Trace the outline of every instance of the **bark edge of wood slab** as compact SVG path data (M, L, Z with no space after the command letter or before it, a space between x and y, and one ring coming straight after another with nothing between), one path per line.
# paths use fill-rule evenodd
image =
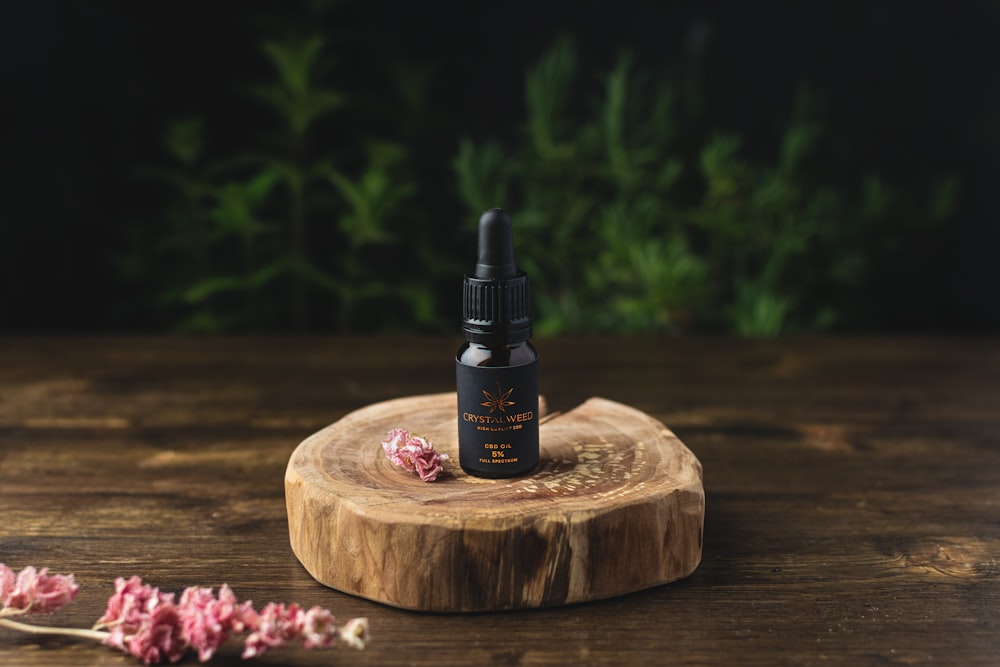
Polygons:
M693 573L701 558L705 502L700 461L663 423L630 406L594 397L570 411L548 416L540 425L540 463L531 475L509 479L483 479L468 475L458 466L456 400L454 392L401 398L362 407L304 440L291 455L284 477L291 549L314 579L337 590L401 608L424 611L465 612L552 606L612 597L674 581ZM438 480L429 484L389 463L379 443L391 428L403 428L432 440L437 450L451 456Z

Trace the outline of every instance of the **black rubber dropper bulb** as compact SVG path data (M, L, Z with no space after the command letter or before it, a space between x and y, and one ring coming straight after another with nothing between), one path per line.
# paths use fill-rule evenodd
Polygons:
M514 277L518 273L514 262L513 241L513 231L510 217L499 208L494 208L484 213L481 217L479 223L478 250L478 258L474 274L476 278L487 279L501 279Z
M514 477L532 470L538 463L538 355L531 343L530 296L527 276L517 268L514 258L513 229L510 217L500 208L485 211L479 221L478 254L474 271L463 280L462 329L466 342L458 351L456 361L460 466L468 473L483 477Z

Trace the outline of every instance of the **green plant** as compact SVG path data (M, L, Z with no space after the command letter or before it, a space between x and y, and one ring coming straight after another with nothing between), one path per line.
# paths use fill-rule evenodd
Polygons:
M572 111L585 107L574 94L577 57L570 43L561 39L527 76L526 91L528 118L524 143L508 151L493 141L479 145L464 140L455 161L460 193L472 211L500 205L510 208L515 216L519 260L531 277L541 333L589 329L628 331L673 330L692 318L705 276L703 261L691 251L687 232L668 196L682 172L681 162L668 145L673 129L668 113L672 103L671 90L662 86L650 92L631 83L635 75L630 56L622 56L604 79L603 92L590 115L578 119ZM667 264L659 261L665 254L673 260Z
M338 298L340 305L340 322L343 329L350 330L356 305L359 301L389 296L394 290L393 284L383 278L388 273L376 263L382 273L371 271L371 259L363 256L362 251L366 248L390 243L395 239L391 230L391 219L414 193L414 185L395 177L397 168L406 159L406 151L398 145L374 141L367 146L367 162L363 172L355 179L336 170L327 171L326 176L340 194L347 207L338 218L338 229L347 241L346 251L340 259L341 270L339 276L325 283Z
M247 142L250 150L206 161L205 121L179 120L168 127L165 143L171 166L145 170L168 194L156 246L122 254L122 268L138 273L147 259L175 330L209 332L235 330L304 329L322 327L353 330L361 319L370 327L370 319L360 312L409 310L408 321L425 323L434 319L434 307L426 286L411 280L398 291L391 289L405 272L378 256L409 242L402 209L415 190L405 147L386 140L356 139L347 129L333 130L330 125L337 113L349 108L349 96L326 85L322 76L323 40L317 36L264 42L262 49L275 77L249 90L277 122L274 132L264 127ZM337 152L318 150L313 138L322 127L336 138Z
M942 180L927 208L917 201L895 212L886 208L893 191L876 175L866 174L855 187L831 187L806 176L822 151L823 126L802 95L769 165L746 157L739 135L710 134L695 154L685 153L676 140L685 129L670 84L638 68L628 54L621 55L596 90L581 89L577 54L568 40L559 40L526 76L526 131L514 145L463 140L454 162L459 192L471 213L497 205L510 209L516 222L519 260L532 277L539 331L546 333L592 330L631 332L722 330L745 335L774 335L790 329L821 330L836 324L865 283L880 252L876 238L915 226L941 224L953 209L954 182Z
M286 203L287 251L279 263L294 275L289 282L291 289L292 318L296 329L305 328L307 314L306 283L323 275L309 263L306 248L306 231L309 202L308 191L313 174L306 153L306 137L312 127L344 104L344 94L318 85L315 75L323 44L321 36L312 35L301 39L290 39L282 42L268 41L262 45L277 75L277 80L253 88L254 94L272 110L284 125L285 141L284 152L259 158L264 173L278 175L286 189Z

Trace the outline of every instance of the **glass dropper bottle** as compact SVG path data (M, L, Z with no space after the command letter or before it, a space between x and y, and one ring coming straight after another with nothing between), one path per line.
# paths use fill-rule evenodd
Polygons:
M461 467L470 474L482 477L503 478L525 474L537 466L539 455L538 424L538 354L531 342L530 296L527 276L514 263L512 223L510 217L498 207L485 212L479 220L478 257L474 272L464 278L462 309L463 317L462 330L466 341L459 349L456 360L458 408L459 456Z

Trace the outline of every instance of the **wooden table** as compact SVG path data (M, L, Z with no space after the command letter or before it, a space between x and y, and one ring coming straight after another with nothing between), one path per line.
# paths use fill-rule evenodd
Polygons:
M32 564L75 574L82 588L78 600L47 621L88 628L101 613L115 577L136 574L166 590L228 582L241 597L325 605L342 618L364 615L371 620L373 641L365 652L289 650L267 654L262 664L424 665L699 664L723 665L936 663L957 665L1000 664L1000 341L987 339L585 339L537 340L542 360L542 389L553 409L568 409L593 394L624 402L662 419L702 460L707 501L703 561L692 576L679 582L610 600L541 610L466 615L409 613L339 593L313 582L289 548L282 478L289 455L304 437L359 407L390 398L452 389L454 339L318 338L251 339L181 338L53 338L0 340L0 561L17 568ZM0 629L0 665L132 664L111 649L82 642L38 639ZM234 644L215 658L221 664L239 662Z

